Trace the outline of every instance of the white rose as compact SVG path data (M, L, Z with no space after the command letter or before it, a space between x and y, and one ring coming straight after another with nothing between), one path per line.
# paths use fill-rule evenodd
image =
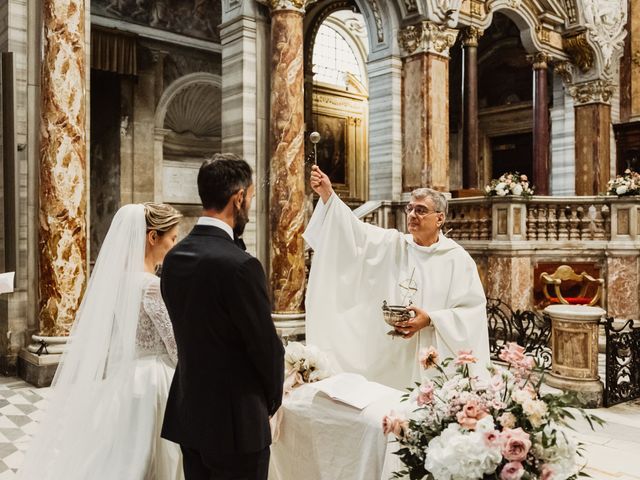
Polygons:
M543 420L547 413L547 406L544 401L530 399L525 401L522 405L524 413L527 415L529 420L533 427L537 428L541 426L543 422Z
M512 392L511 396L512 400L516 402L516 403L523 404L526 402L531 400L532 398L530 393L522 389L517 389Z

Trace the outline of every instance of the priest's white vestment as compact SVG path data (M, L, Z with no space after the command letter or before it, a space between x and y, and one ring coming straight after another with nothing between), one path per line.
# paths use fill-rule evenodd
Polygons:
M471 349L479 362L472 367L472 373L486 378L486 367L489 362L488 330L486 312L486 300L474 260L459 244L441 234L438 241L429 247L418 246L409 234L364 223L334 193L325 205L320 199L303 237L314 251L306 298L306 342L325 350L344 371L360 373L370 380L400 389L412 386L424 377L418 362L420 348L434 345L442 358L455 357L458 351ZM386 334L392 328L384 322L381 308L384 300L390 305L400 305L407 291L399 287L413 277L417 290L412 303L426 312L431 319L431 325L421 330L410 339L395 338Z

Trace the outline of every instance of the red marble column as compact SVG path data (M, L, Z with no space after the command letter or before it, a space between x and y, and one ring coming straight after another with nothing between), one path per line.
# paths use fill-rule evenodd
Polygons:
M609 103L613 93L613 86L608 82L601 79L572 86L569 90L574 99L575 123L575 189L576 195L596 195L605 191L607 183L610 177L610 141L611 107Z
M534 111L533 134L533 181L535 185L535 193L538 195L549 195L549 152L550 134L549 111L548 84L548 56L544 53L538 53L533 56L534 84Z
M40 199L39 222L39 263L40 327L42 336L63 336L69 333L83 294L86 280L87 243L86 226L86 119L85 0L44 0L42 4L44 29L44 52L41 77Z
M270 275L274 314L303 313L303 300L305 277L304 246L302 235L304 228L304 199L305 195L304 158L304 94L303 65L303 11L288 2L278 2L289 8L272 8L271 31L271 99L270 130L271 160L270 169L270 212L271 244Z
M478 115L478 80L477 55L478 41L483 32L474 26L463 31L464 61L464 97L463 150L463 164L462 171L464 188L478 188L479 142Z

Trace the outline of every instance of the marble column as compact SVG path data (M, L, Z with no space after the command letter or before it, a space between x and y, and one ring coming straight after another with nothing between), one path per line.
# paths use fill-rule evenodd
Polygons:
M298 0L271 0L271 101L270 126L271 161L270 168L270 211L271 245L270 272L274 315L300 315L303 311L303 302L305 278L304 242L302 236L305 218L304 204L305 196L304 141L303 20L305 2Z
M483 32L476 27L469 27L462 32L463 38L464 62L464 91L463 96L464 100L463 147L463 162L462 171L464 188L478 188L479 148L478 105L478 72L477 57L478 41Z
M63 336L68 335L81 300L87 276L86 265L87 248L86 203L86 97L85 80L87 73L85 50L85 0L42 0L44 46L41 78L40 181L39 244L40 332L46 336Z
M631 93L630 104L630 120L635 121L640 120L640 2L635 1L631 1L629 5L630 10L628 14L630 29L629 35L630 49L630 58L631 62L630 69Z
M550 136L549 111L548 72L548 63L549 59L548 55L543 52L539 52L533 55L534 87L533 158L533 179L535 186L535 193L538 195L549 195L549 158Z
M575 123L575 189L576 195L596 195L605 191L610 175L611 141L610 135L611 123L611 110L610 101L613 94L613 87L609 82L602 80L595 80L574 85L569 90L574 99Z
M455 42L457 31L428 22L424 22L401 29L399 33L399 42L405 55L403 69L403 96L402 100L403 124L403 165L402 180L403 192L408 192L419 187L426 186L443 191L449 191L449 83L448 79L449 49Z

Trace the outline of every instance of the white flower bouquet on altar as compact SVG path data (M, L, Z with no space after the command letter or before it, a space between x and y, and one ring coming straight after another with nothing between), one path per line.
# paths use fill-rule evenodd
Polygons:
M626 169L623 175L617 175L615 179L608 180L607 189L607 195L625 196L640 195L640 173L634 171L629 169Z
M329 359L326 354L315 346L307 345L297 342L289 342L285 348L285 391L303 383L312 383L327 378L333 374Z
M578 458L581 449L566 429L566 420L575 418L567 408L574 399L571 395L540 395L541 377L533 359L524 355L524 348L510 342L500 353L500 358L508 364L507 369L492 365L488 367L491 380L483 381L469 375L469 364L477 362L470 351L461 351L456 359L447 359L440 363L437 352L433 347L422 350L420 361L423 368L437 370L435 377L424 382L405 396L413 408L406 418L392 413L383 419L384 434L394 434L400 447L396 453L404 465L402 470L394 473L394 478L449 480L497 479L502 480L553 480L576 479L581 473ZM600 419L579 409L593 429L594 423L603 424ZM453 360L456 373L448 373L447 367Z
M528 197L533 195L534 187L530 186L527 176L517 172L512 173L506 173L502 175L497 179L492 179L490 184L485 187L485 192L487 196L498 196L502 197L507 196L521 196Z

